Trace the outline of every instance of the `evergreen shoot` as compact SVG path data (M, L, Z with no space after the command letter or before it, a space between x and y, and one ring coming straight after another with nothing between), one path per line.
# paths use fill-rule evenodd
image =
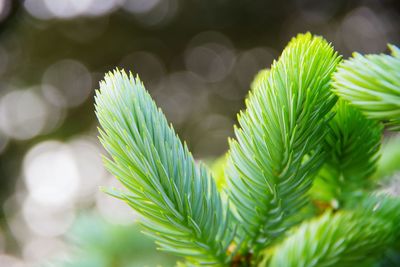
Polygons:
M380 266L388 252L398 249L400 234L400 198L376 192L379 188L375 174L379 166L380 146L385 125L392 130L400 129L400 49L391 45L392 55L366 55L354 54L353 58L341 62L341 57L328 42L321 37L306 33L293 38L270 68L261 71L252 84L245 109L239 113L234 138L229 141L230 147L226 158L217 162L226 169L218 172L221 177L214 177L203 163L195 162L185 143L181 141L138 77L116 70L107 74L96 93L95 102L96 114L100 123L100 140L109 155L104 157L105 166L124 186L126 190L106 189L109 194L124 201L141 215L142 229L154 239L160 249L183 258L177 266L264 266L277 267L288 266Z

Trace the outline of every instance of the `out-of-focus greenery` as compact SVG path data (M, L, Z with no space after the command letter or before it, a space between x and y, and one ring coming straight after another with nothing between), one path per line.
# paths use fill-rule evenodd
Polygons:
M388 180L394 174L400 170L400 135L390 135L384 139L381 149L380 155L380 159L378 160L378 164L376 172L374 174L374 179L381 179Z
M108 222L97 215L91 214L85 214L78 219L68 235L67 238L71 244L74 252L72 258L66 262L61 262L53 265L57 265L65 267L129 267L162 266L166 267L170 266L174 266L177 258L156 250L157 249L152 239L143 236L141 232L138 224L124 225L116 225Z
M225 169L226 165L227 155L222 155L221 157L217 158L210 163L209 163L211 171L216 182L217 188L221 191L226 185Z

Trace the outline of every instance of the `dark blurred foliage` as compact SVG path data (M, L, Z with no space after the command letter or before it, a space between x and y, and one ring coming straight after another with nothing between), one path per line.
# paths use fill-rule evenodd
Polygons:
M244 107L243 99L247 93L252 79L259 69L269 66L293 35L306 31L325 36L345 58L353 51L365 53L386 52L386 43L400 44L400 1L394 0L338 0L334 1L304 0L281 1L241 0L236 1L218 0L30 0L23 1L1 0L0 7L0 199L2 204L0 250L29 260L33 252L26 248L26 240L15 233L21 231L23 237L29 235L32 242L42 233L32 226L28 215L31 209L41 213L33 203L52 198L44 196L54 188L46 187L46 181L58 180L57 171L64 173L69 170L63 157L68 156L76 170L74 174L78 179L69 198L62 199L75 203L68 206L72 211L102 206L90 190L84 201L74 195L91 179L90 170L98 168L81 151L92 151L90 155L97 155L101 151L85 148L96 144L96 122L93 106L94 91L105 72L117 67L138 73L148 89L174 126L181 138L185 140L196 157L215 157L227 150L227 137L232 135L237 112ZM97 186L108 182L93 179L92 186L97 192ZM59 240L62 230L45 237ZM71 183L67 183L54 185L68 188ZM49 218L38 216L38 223ZM59 155L61 163L53 162Z

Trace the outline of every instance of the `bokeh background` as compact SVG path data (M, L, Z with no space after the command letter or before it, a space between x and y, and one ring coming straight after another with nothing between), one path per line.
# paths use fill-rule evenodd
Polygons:
M364 53L378 53L387 51L386 43L400 44L400 0L337 0L333 1L313 0L274 1L270 0L57 0L0 0L0 266L9 267L44 266L103 267L162 266L173 266L174 259L154 250L154 245L138 232L134 213L123 204L99 191L99 186L118 186L113 178L104 170L100 156L103 152L97 140L97 125L93 105L94 91L105 73L117 67L138 73L153 97L197 158L215 158L227 150L227 137L232 135L237 113L242 107L252 79L258 70L269 66L293 35L308 31L325 36L345 58L353 51Z

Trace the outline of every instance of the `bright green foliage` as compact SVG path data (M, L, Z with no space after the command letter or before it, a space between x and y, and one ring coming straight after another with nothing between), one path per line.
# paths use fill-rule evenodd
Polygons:
M381 120L386 122L395 130L400 130L400 49L394 46L389 46L392 52L392 56L383 54L377 55L368 55L364 56L355 52L353 57L345 61L338 67L338 71L334 76L334 84L335 92L341 97L349 101L355 106L360 109L370 118Z
M273 64L266 79L259 83L260 88L255 88L250 94L246 102L246 110L240 113L238 120L241 128L234 128L237 140L231 140L227 171L229 187L228 192L236 210L236 214L242 228L241 234L250 248L255 245L265 246L269 242L289 227L288 220L291 216L302 208L306 202L306 194L312 183L314 175L323 162L322 140L326 133L327 114L335 103L336 99L330 90L329 84L331 75L334 70L339 58L330 45L320 37L313 37L310 33L294 38L284 50L279 60Z
M182 144L172 128L168 124L162 112L158 109L143 85L138 79L119 71L107 74L96 96L96 113L103 130L100 131L102 143L113 159L106 159L106 166L126 187L130 192L111 192L141 213L145 219L144 225L147 230L158 242L161 249L183 256L194 263L215 264L223 265L228 259L226 252L233 232L228 228L229 224L228 210L222 201L212 178L203 165L197 166L186 146Z
M314 184L313 193L318 194L318 198L325 200L330 200L334 199L341 201L350 194L366 188L371 181L370 178L376 169L381 138L382 132L382 126L377 122L367 119L359 110L351 106L346 102L340 99L334 109L335 117L329 122L330 130L325 138L327 155L326 162L320 172Z
M338 100L331 89L332 75L341 59L324 39L307 34L299 35L288 44L278 61L274 62L270 69L261 71L252 84L245 110L238 115L239 127L235 128L236 140L230 140L230 149L226 160L221 158L213 167L218 185L203 164L196 164L187 148L179 139L138 78L117 70L107 74L96 94L96 113L101 125L99 138L111 157L105 160L106 166L122 183L128 191L109 190L109 193L123 200L143 216L142 224L148 234L154 238L161 249L185 257L178 266L338 266L364 266L377 261L389 251L396 253L395 240L400 241L400 199L381 196L365 197L372 186L371 179L376 169L382 132L381 124L366 117L389 121L392 126L399 122L398 74L392 70L398 68L400 51L392 46L392 56L381 55L364 57L359 55L341 65L335 79L336 92L345 99ZM340 204L334 211L322 200L339 200ZM296 226L301 219L315 217ZM309 197L311 186L314 199Z

